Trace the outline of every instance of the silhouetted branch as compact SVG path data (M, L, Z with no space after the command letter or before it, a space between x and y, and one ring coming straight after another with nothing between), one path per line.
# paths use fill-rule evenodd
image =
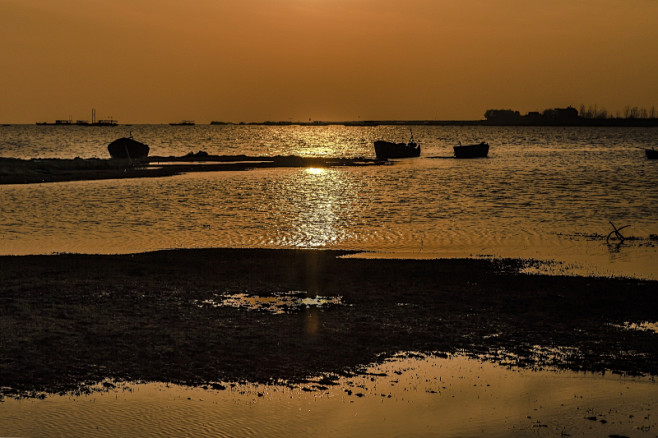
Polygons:
M606 239L606 243L609 244L609 240L613 234L619 239L620 243L624 241L626 238L619 232L625 228L629 227L631 225L626 225L619 228L617 228L610 220L609 222L613 228L613 231L612 231L608 234Z

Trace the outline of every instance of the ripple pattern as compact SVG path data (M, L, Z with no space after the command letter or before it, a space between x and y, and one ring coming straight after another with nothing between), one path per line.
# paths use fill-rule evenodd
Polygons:
M281 169L193 174L161 179L95 181L0 187L0 254L16 254L61 252L122 253L181 247L263 247L356 249L414 255L489 255L548 258L594 266L593 271L656 277L656 245L650 236L658 234L658 164L645 159L637 148L658 142L657 130L628 128L552 128L416 127L413 132L424 148L422 157L381 167L318 169ZM155 154L180 154L192 147L213 153L282 154L348 156L372 156L372 140L380 137L403 140L409 131L403 127L308 127L198 126L191 128L163 126L135 126L133 134L150 139ZM75 128L34 127L1 127L15 130L3 139L0 155L26 155L88 156L118 131ZM490 158L478 160L450 160L451 144L487 138L492 146ZM620 225L630 224L629 233L638 239L617 251L606 246L604 236L611 230L608 220ZM62 129L70 130L66 141ZM598 240L581 236L600 236Z

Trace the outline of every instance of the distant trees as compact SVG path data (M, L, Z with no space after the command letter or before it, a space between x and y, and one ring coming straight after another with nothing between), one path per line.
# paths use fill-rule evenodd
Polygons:
M520 112L509 109L489 109L485 111L484 117L487 121L495 124L504 123L508 123L513 122L520 118Z
M520 112L515 110L507 109L488 109L484 115L487 120L492 121L512 121L517 120L521 118Z
M540 112L530 112L522 116L519 111L508 109L488 109L485 113L485 124L494 125L518 125L539 126L543 125L564 126L658 126L658 113L653 105L650 110L643 108L626 106L621 114L618 110L614 116L604 108L600 108L596 105L590 106L581 105L579 111L573 107L547 109Z
M614 118L618 119L655 119L658 115L654 106L649 110L635 106L633 107L628 106L624 107L623 112L617 111L616 112L614 117L604 108L599 109L597 105L585 107L585 105L581 105L579 111L579 117L586 119L610 119Z
M544 120L556 122L575 122L578 118L578 110L570 106L566 108L562 108L548 109L543 111L542 116Z
M486 111L484 115L487 121L493 124L521 124L525 125L544 124L571 124L578 120L578 110L570 106L566 108L561 108L545 109L542 113L536 112L532 112L522 116L519 111L508 109L490 109Z
M591 105L587 108L585 108L585 105L581 105L579 111L579 116L586 119L604 119L608 118L608 113L606 109L602 108L603 109L598 109L597 105L591 106Z

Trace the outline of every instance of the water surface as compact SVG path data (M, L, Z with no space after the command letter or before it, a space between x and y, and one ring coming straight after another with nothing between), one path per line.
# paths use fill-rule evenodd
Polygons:
M82 395L49 396L44 399L5 400L0 406L0 434L14 436L211 436L215 437L244 436L392 437L399 436L499 436L540 437L614 436L653 437L658 426L652 413L657 408L656 385L651 379L568 372L511 370L503 367L462 357L446 358L401 358L364 370L368 374L341 379L338 385L327 387L313 383L292 388L274 385L221 385L223 390L184 387L164 384L120 384L107 392Z
M280 169L192 174L169 178L0 186L0 255L64 252L103 253L128 253L168 248L219 247L318 248L372 250L379 257L521 257L558 261L551 268L554 272L658 278L656 266L658 239L658 164L645 159L641 148L658 143L657 128L471 127L414 127L414 135L423 145L423 155L417 159L401 160L390 166L320 169ZM112 128L25 126L3 127L0 156L29 157L104 157L108 141L129 133L150 144L154 155L179 155L199 150L220 154L280 155L373 157L373 139L384 138L401 141L408 137L408 128L391 126L369 127L320 126L316 127L216 126L172 127L167 125L138 125ZM453 160L451 146L457 142L488 140L492 148L488 159ZM623 231L627 241L605 243L613 221L618 226L631 225Z

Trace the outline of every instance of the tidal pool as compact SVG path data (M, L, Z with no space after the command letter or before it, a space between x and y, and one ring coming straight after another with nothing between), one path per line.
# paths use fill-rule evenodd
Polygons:
M320 380L301 386L258 385L222 383L203 388L153 383L118 383L108 391L79 396L48 396L44 399L5 399L0 405L0 436L211 436L215 437L244 436L318 436L322 437L469 436L626 436L630 437L655 436L658 426L654 412L658 405L658 387L653 378L568 372L517 370L459 356L447 358L402 355L379 365L366 368L357 376L340 378L338 386L323 386Z
M198 300L194 303L201 307L205 306L216 307L230 307L247 310L264 311L275 314L280 314L297 311L303 308L326 308L335 305L342 305L342 297L338 296L336 297L312 296L306 291L288 291L286 292L278 292L271 295L265 296L247 293L223 294L217 294L212 298L204 300Z

